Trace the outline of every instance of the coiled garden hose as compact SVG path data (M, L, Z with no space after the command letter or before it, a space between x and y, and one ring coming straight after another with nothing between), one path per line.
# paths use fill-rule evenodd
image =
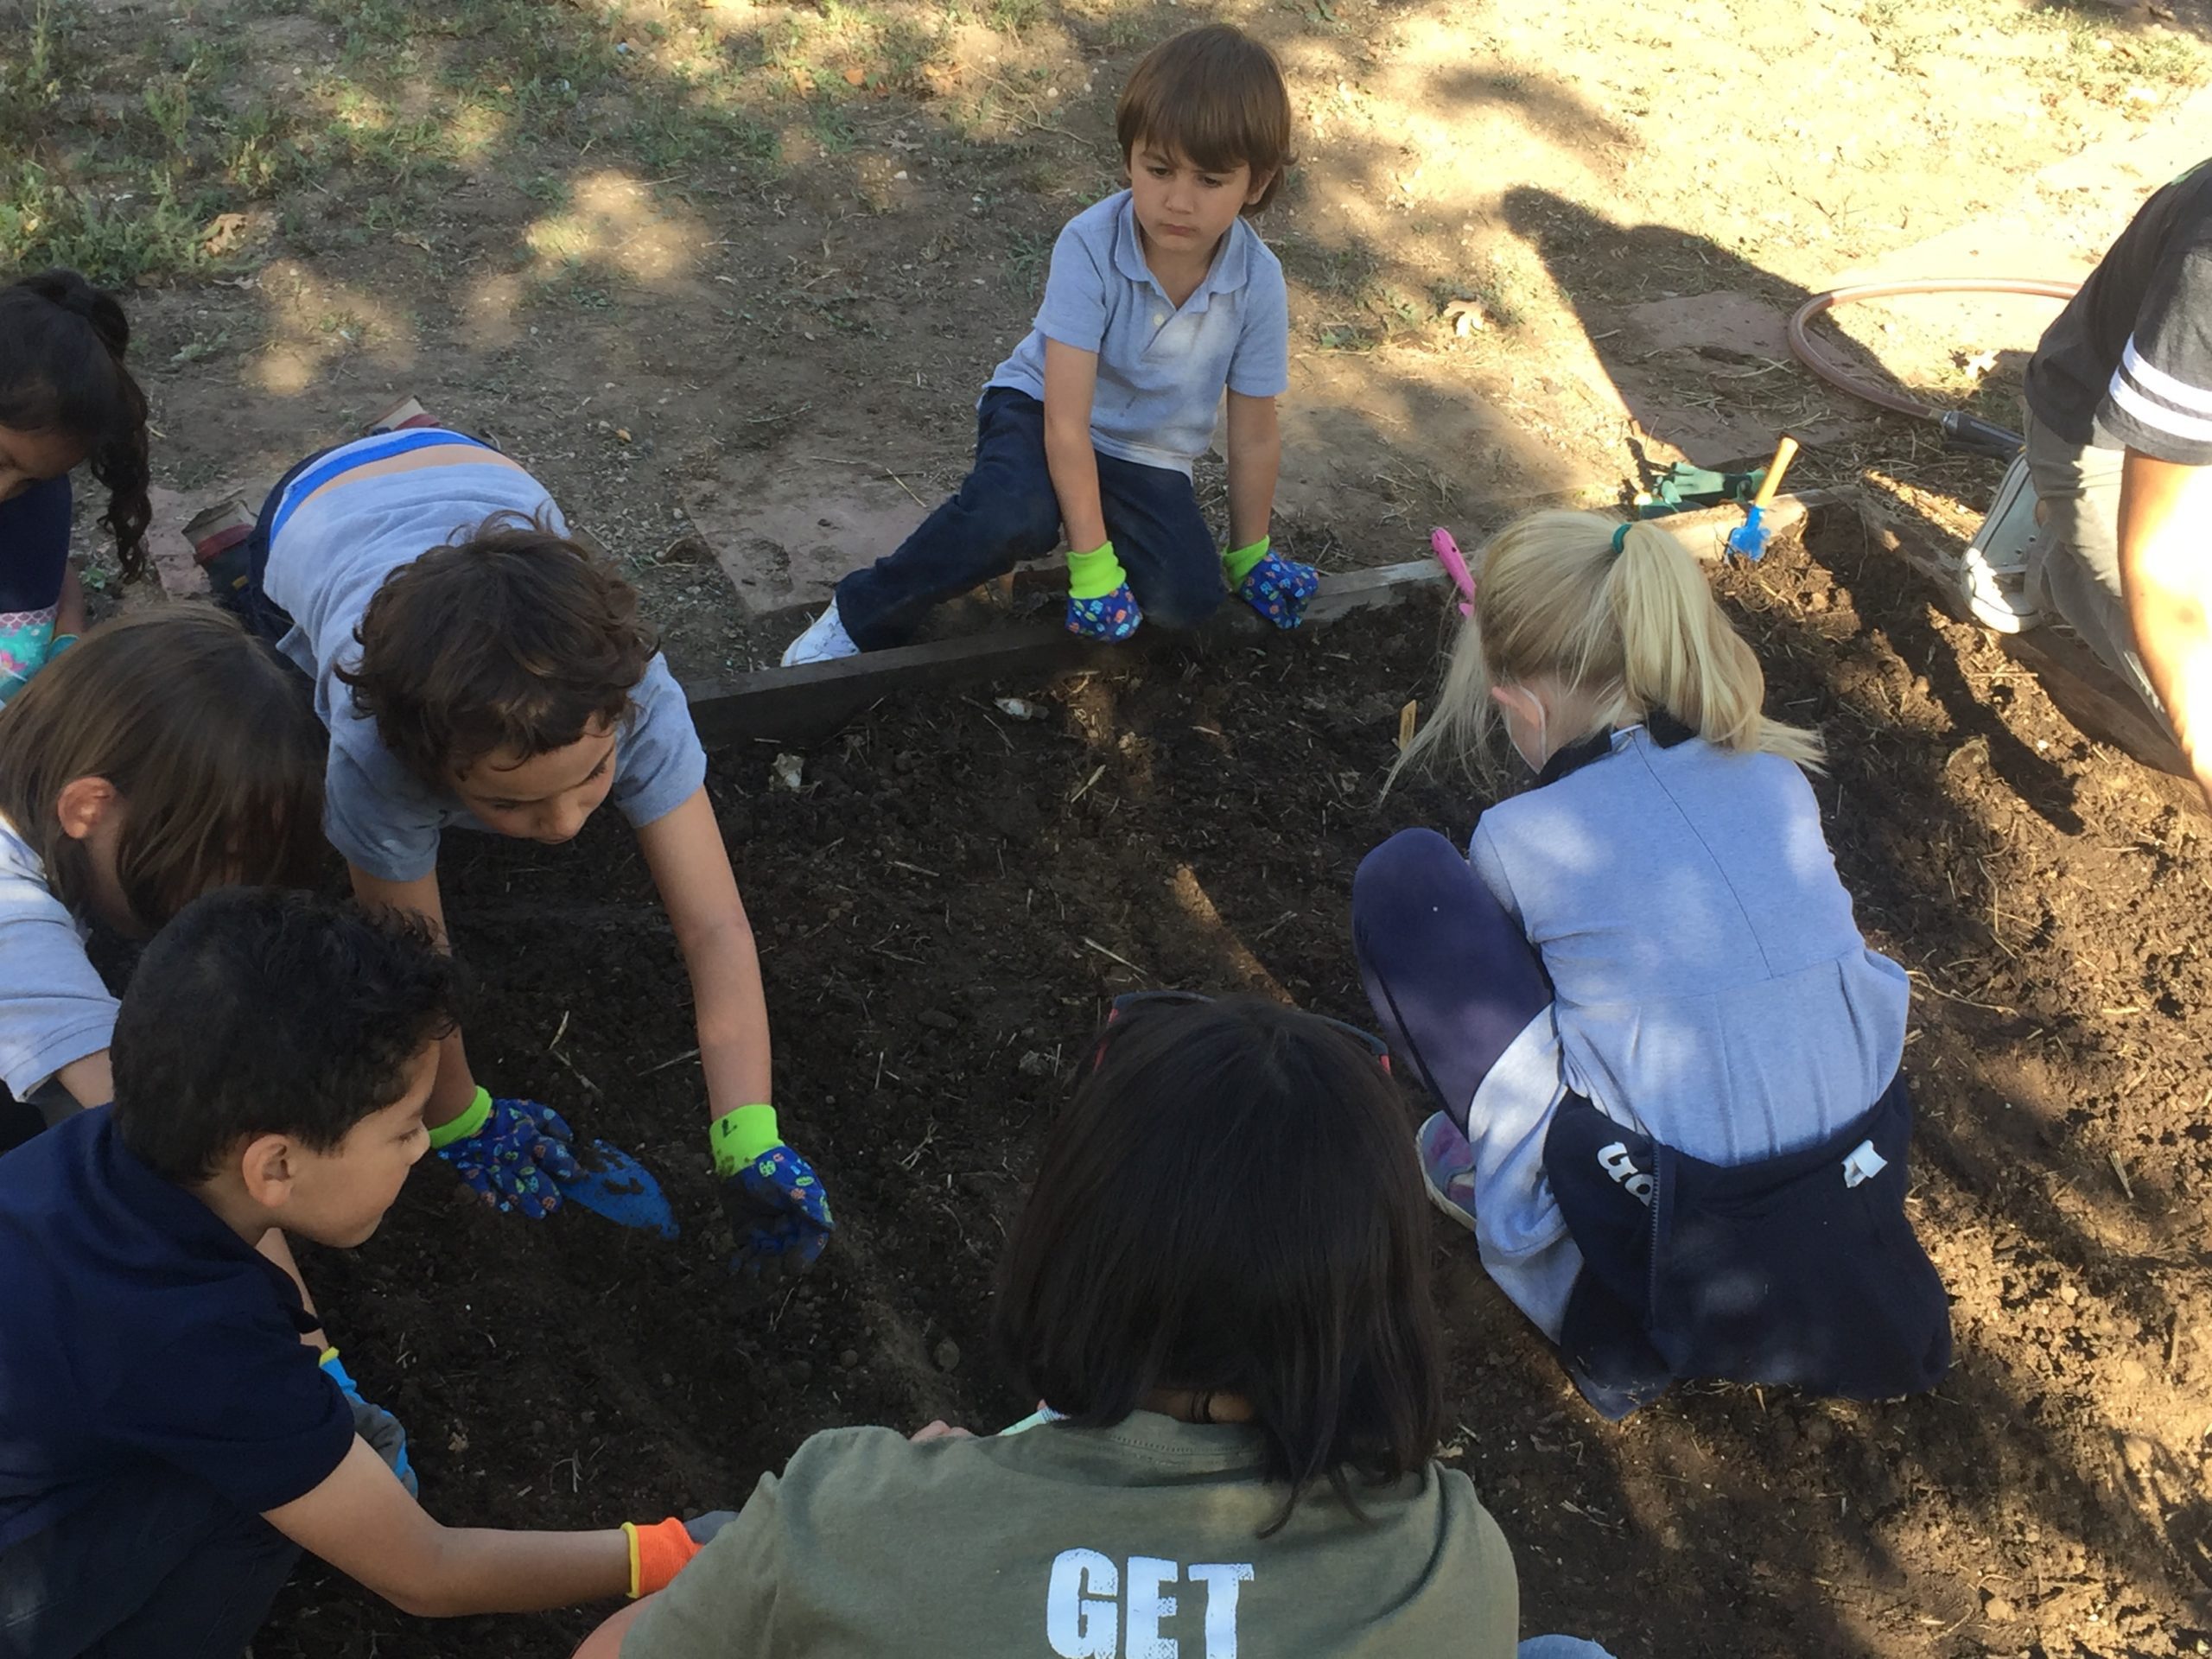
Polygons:
M2070 300L2079 289L2079 283L2037 279L1968 277L1919 279L1853 285L1815 295L1802 304L1789 320L1786 332L1793 355L1815 375L1837 389L1882 408L1940 425L1949 446L2009 460L2024 446L2021 435L1959 411L1941 410L1893 386L1859 376L1815 345L1809 331L1810 321L1835 306L1861 301L1904 296L1954 293L2002 293Z

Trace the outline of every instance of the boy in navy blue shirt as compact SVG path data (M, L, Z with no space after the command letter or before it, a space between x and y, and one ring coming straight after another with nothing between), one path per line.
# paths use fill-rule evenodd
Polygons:
M1116 132L1131 186L1076 215L1057 239L1036 326L993 376L979 404L976 464L959 493L938 507L894 553L841 580L834 602L784 653L785 666L826 661L902 643L932 605L1052 550L1065 532L1071 556L1067 628L1103 640L1127 639L1147 616L1171 628L1196 626L1233 590L1278 627L1294 627L1319 577L1272 551L1268 527L1281 461L1275 399L1287 386L1287 297L1280 264L1246 220L1274 196L1289 158L1291 105L1280 68L1269 50L1228 25L1210 25L1165 41L1141 61L1117 102ZM1218 553L1192 485L1192 462L1209 445L1226 391L1230 552Z
M14 1659L64 1659L80 1654L233 1659L251 1637L303 1547L408 1611L427 1615L531 1610L656 1587L697 1548L681 1522L566 1534L446 1529L424 1514L385 1458L357 1433L353 1399L302 1338L315 1325L292 1281L253 1248L274 1227L341 1249L369 1239L428 1143L422 1115L454 1010L452 969L416 923L372 922L302 893L230 888L190 905L148 946L118 1013L111 1051L116 1102L78 1115L0 1160L0 1652Z

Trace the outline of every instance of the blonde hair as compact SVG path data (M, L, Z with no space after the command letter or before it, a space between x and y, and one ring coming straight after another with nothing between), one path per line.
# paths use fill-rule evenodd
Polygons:
M1421 757L1446 757L1480 775L1492 770L1493 687L1548 678L1586 706L1589 725L1563 736L1562 747L1594 732L1664 711L1718 748L1774 753L1811 769L1821 765L1823 747L1813 731L1770 720L1762 712L1765 683L1758 658L1723 613L1691 555L1661 526L1639 521L1623 528L1616 519L1589 512L1545 510L1522 517L1491 537L1473 562L1479 585L1475 613L1462 627L1433 711L1391 773Z

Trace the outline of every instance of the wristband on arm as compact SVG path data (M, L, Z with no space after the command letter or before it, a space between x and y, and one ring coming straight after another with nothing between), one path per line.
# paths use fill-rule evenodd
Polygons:
M1128 577L1109 540L1087 554L1071 551L1068 556L1071 597L1077 600L1103 599L1125 585Z
M710 1123L709 1134L716 1176L727 1179L782 1141L773 1106L766 1103L755 1103L740 1107Z
M629 1574L628 1598L634 1600L665 1588L702 1547L692 1538L683 1520L672 1516L646 1527L626 1521L620 1525L627 1543Z
M469 1106L461 1114L446 1123L430 1128L428 1133L430 1149L440 1150L482 1131L490 1118L493 1103L487 1089L480 1084Z
M1233 589L1240 586L1249 573L1270 551L1271 537L1264 535L1256 541L1243 548L1227 550L1221 558L1230 587Z

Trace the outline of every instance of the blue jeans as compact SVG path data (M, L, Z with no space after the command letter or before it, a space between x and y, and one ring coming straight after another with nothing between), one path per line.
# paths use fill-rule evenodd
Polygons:
M987 390L979 406L976 463L959 492L939 506L893 553L842 579L835 598L845 631L865 651L903 644L932 606L1054 550L1061 537L1061 511L1046 461L1043 406L1037 399L1008 387ZM1211 615L1227 594L1219 552L1198 504L1192 480L1181 473L1101 454L1096 460L1105 527L1146 619L1170 628L1193 628Z
M301 1552L259 1516L239 1509L204 1484L156 1465L108 1481L85 1503L45 1529L0 1550L0 1653L24 1659L237 1659L262 1623Z

